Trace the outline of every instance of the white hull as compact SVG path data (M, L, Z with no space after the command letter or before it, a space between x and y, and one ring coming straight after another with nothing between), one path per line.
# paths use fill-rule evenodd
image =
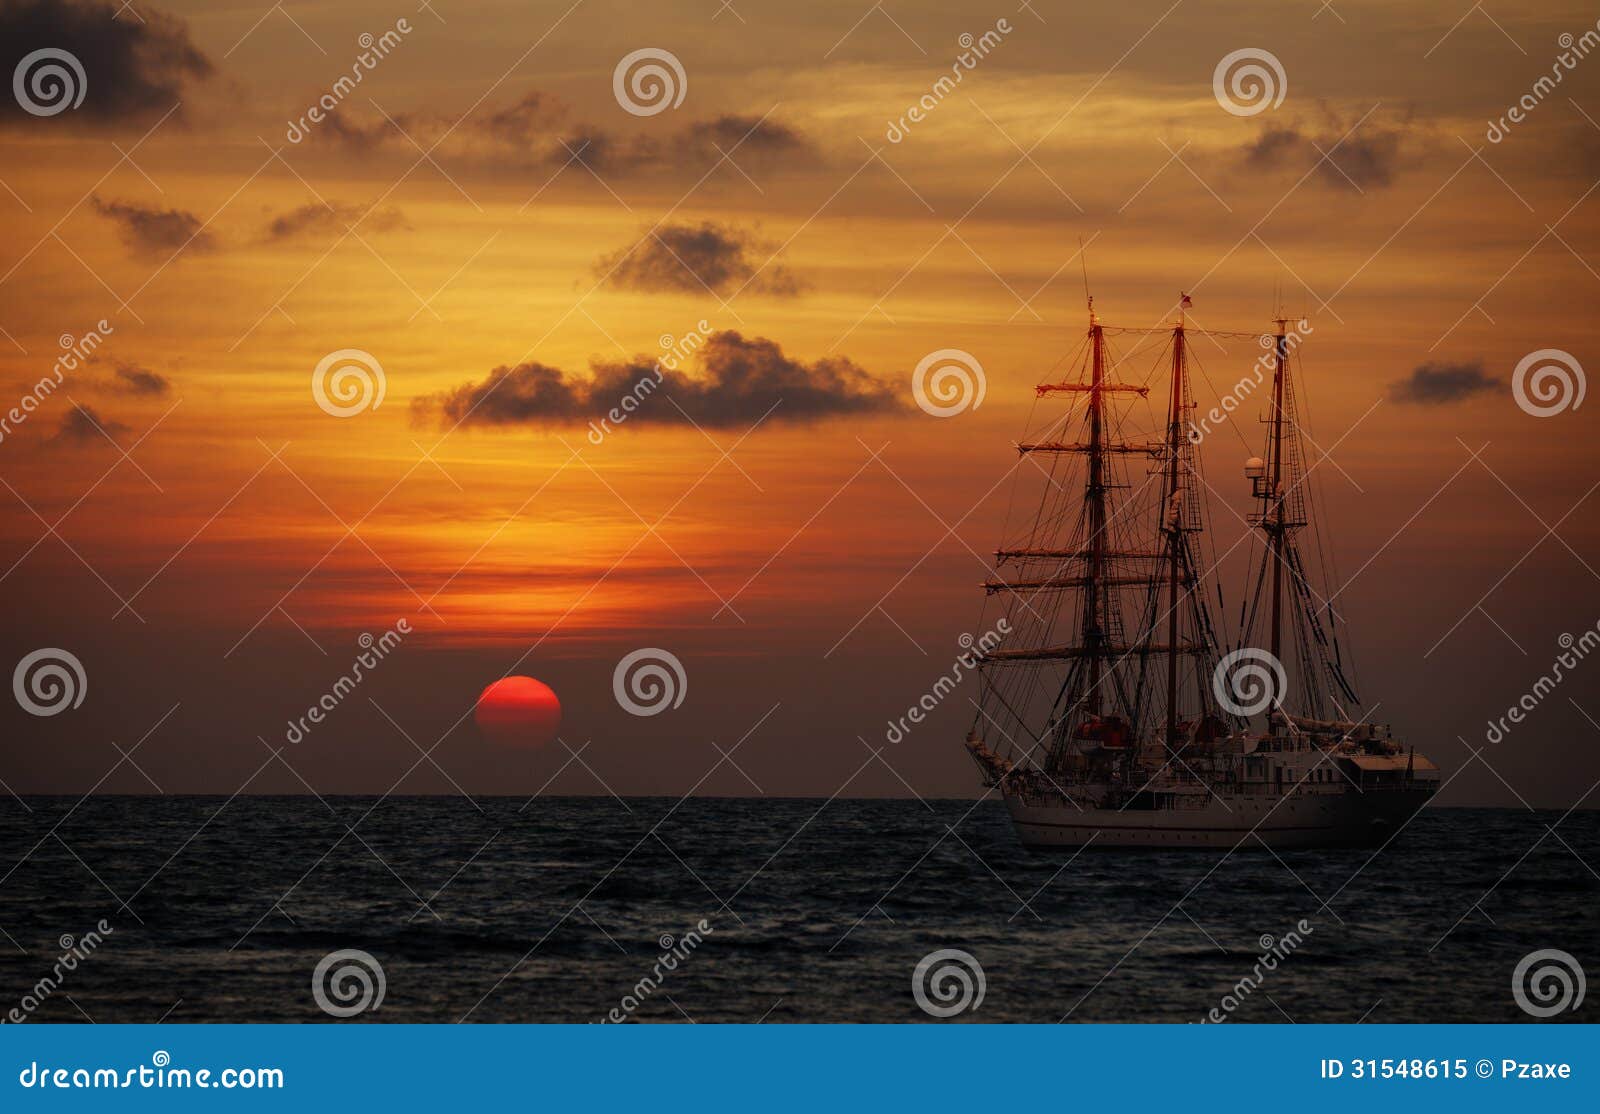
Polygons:
M1056 795L1031 799L1007 794L1006 803L1021 843L1031 849L1075 848L1254 849L1265 847L1275 850L1381 846L1433 795L1435 784L1419 782L1412 787L1362 791L1348 787L1335 787L1330 791L1281 795L1262 793L1224 794L1192 807L1153 809L1081 808Z

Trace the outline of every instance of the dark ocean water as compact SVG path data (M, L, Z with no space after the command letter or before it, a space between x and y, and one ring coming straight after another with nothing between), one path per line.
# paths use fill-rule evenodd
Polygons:
M1427 810L1376 858L1371 852L1088 852L1071 861L1021 850L998 803L771 799L606 799L410 798L90 797L0 801L0 1016L24 1000L60 957L60 936L81 937L104 918L113 931L28 1016L33 1021L328 1021L312 995L312 971L327 953L354 947L372 954L384 970L384 999L360 1021L599 1021L653 971L664 934L680 939L703 918L712 931L631 1013L637 1021L926 1022L911 992L915 964L935 949L963 948L983 966L985 997L962 1021L1198 1021L1253 970L1266 935L1279 942L1304 918L1312 931L1231 1013L1235 1021L1526 1021L1511 995L1512 968L1529 951L1560 947L1600 974L1600 812ZM1594 994L1564 1020L1596 1020Z

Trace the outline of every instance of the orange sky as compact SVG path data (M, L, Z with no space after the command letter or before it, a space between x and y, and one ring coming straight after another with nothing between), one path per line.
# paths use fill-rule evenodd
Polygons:
M561 690L575 739L614 739L601 772L623 792L682 792L769 708L785 709L750 745L750 772L768 791L829 794L939 671L978 618L981 555L996 544L1032 390L1082 339L1084 266L1107 322L1155 327L1187 289L1199 328L1263 329L1277 298L1316 327L1303 353L1314 436L1333 453L1322 475L1361 671L1388 715L1450 768L1549 663L1559 635L1600 619L1594 403L1543 419L1518 409L1507 387L1519 359L1549 347L1596 366L1600 61L1584 60L1498 144L1484 134L1595 18L1582 4L1497 5L1461 19L1465 2L1281 4L980 5L682 5L453 3L417 10L405 3L136 5L148 22L77 3L53 40L85 44L87 101L55 116L0 116L0 396L8 407L51 370L60 336L113 326L100 353L0 441L0 555L11 661L36 646L76 646L98 698L77 722L26 720L17 729L50 745L6 748L0 775L19 790L85 790L108 765L101 735L136 738L176 700L185 740L151 744L152 773L163 786L231 792L266 755L257 744L339 672L354 637L408 617L418 631L382 678L385 707L424 744L451 731L481 685L515 666ZM437 399L500 368L537 362L582 385L597 367L656 355L699 323L770 342L802 369L848 359L890 402L844 413L756 409L698 429L669 416L662 396L596 446L581 419L450 425ZM1495 768L1536 804L1558 803L1578 772L1600 777L1599 685L1585 677L1545 708L1537 736L1506 743ZM608 708L611 664L637 645L671 646L689 665L694 700L645 726ZM646 234L711 224L731 277L706 284L604 277ZM393 729L361 702L341 727L348 745L304 756L328 789L383 791ZM988 383L981 409L937 420L911 402L911 368L940 347L972 352ZM1218 59L1241 46L1270 50L1287 75L1282 103L1254 116L1224 112L1211 86ZM318 408L309 385L319 359L347 347L369 352L383 368L383 405L340 419ZM683 103L650 116L627 113L612 90L617 60L642 46L670 50L687 76ZM973 793L954 707L894 761L922 793ZM376 36L403 17L411 29L302 143L284 135ZM1260 438L1250 408L1206 445L1211 483L1245 513L1239 464ZM458 771L476 789L537 789L555 766L528 768L463 738ZM1000 18L1011 30L896 144L884 133ZM1196 343L1202 409L1247 371L1260 350L1251 340ZM1406 402L1393 387L1427 363L1479 369L1489 384L1452 401ZM1492 772L1475 769L1450 790L1455 803L1516 801ZM851 790L899 794L904 785L877 767ZM134 461L70 417L85 405ZM1216 511L1219 551L1244 529L1234 514ZM154 372L166 385L140 394L119 370ZM705 790L750 791L725 767ZM1128 361L1142 379L1160 353L1152 345ZM107 786L149 788L126 768ZM93 751L52 744L88 734Z

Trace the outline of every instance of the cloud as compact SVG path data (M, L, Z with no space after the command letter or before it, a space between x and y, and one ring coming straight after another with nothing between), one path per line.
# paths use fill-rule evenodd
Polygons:
M681 133L679 146L686 146L710 157L719 158L724 152L737 162L769 159L776 156L815 154L812 147L797 131L781 123L765 118L736 115L723 115L712 120L692 123Z
M1253 170L1273 170L1285 167L1313 168L1318 179L1325 185L1347 191L1364 191L1391 185L1399 165L1406 130L1403 125L1387 126L1371 121L1353 132L1331 116L1327 129L1317 133L1298 124L1270 125L1253 141L1241 148L1243 165Z
M1390 384L1390 397L1399 402L1426 405L1443 405L1458 402L1479 394L1503 390L1503 384L1486 374L1481 361L1454 364L1431 362L1416 367L1408 377Z
M36 62L23 72L33 100L51 109L62 103L60 77L71 83L64 108L54 115L41 116L26 111L18 97L0 97L0 122L14 127L103 127L154 122L183 100L185 87L214 73L211 61L191 41L186 23L141 3L136 16L102 0L0 0L0 71L13 76L24 57L40 49L64 50L76 59L84 74L82 102L75 109L69 106L76 97L77 79L66 66L49 74Z
M477 122L476 126L483 131L507 143L525 146L535 143L549 135L567 114L566 105L550 95L534 91L513 104L497 110Z
M415 156L412 141L430 151L437 142L451 158L493 171L538 172L545 181L553 170L578 161L606 179L638 174L699 173L728 154L742 169L817 161L814 147L798 130L772 119L730 114L692 122L669 134L620 133L572 119L569 107L554 95L532 91L517 101L458 119L435 113L393 114L394 123L342 109L330 115L311 133L315 142L338 146L356 154L383 151Z
M802 285L785 267L769 262L775 245L766 244L735 228L704 222L700 224L669 224L656 229L638 243L600 258L595 265L595 273L614 287L645 292L704 293L707 289L721 296L739 290L778 296L794 296L801 292Z
M134 203L103 201L95 196L92 203L97 212L117 224L123 241L136 255L159 256L187 247L190 252L203 253L215 250L218 245L210 233L203 231L203 223L195 214L179 209L163 210Z
M592 363L588 379L570 377L560 369L536 362L494 368L484 380L413 401L413 415L419 419L435 418L446 425L494 427L579 425L603 419L622 407L633 424L661 425L742 426L770 417L771 421L803 422L844 415L897 412L903 408L902 393L844 357L827 357L809 364L786 356L775 342L727 331L713 334L698 353L699 373L692 376L642 356L628 362ZM623 408L625 397L634 404Z
M114 437L130 432L129 427L121 423L102 417L90 407L74 402L62 420L51 442L67 444L83 444L104 443L107 437Z
M119 393L140 396L158 396L167 394L170 390L170 380L161 374L131 363L121 363L115 370L113 380L107 385L109 389Z
M264 231L264 239L273 242L292 240L304 234L342 233L367 214L363 226L373 231L386 231L396 229L409 229L410 225L400 210L391 206L369 211L357 205L313 202L273 218Z

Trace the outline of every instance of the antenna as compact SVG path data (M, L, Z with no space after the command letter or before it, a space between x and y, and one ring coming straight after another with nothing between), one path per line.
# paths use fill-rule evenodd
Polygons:
M1086 254L1086 249L1081 234L1078 238L1080 262L1082 271L1086 300L1086 304L1092 323L1094 315L1093 310L1093 300L1087 275Z

